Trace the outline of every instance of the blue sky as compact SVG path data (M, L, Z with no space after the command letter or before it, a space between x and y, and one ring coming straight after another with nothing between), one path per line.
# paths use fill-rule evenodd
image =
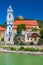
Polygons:
M6 22L7 9L11 3L11 5L14 11L14 17L16 17L20 15L24 17L25 18L36 19L43 20L43 0L0 0L0 24L4 23L5 22Z

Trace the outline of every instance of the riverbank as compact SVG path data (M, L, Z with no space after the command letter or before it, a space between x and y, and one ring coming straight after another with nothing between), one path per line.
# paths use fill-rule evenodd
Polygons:
M28 54L39 55L43 55L43 52L37 52L25 51L15 51L3 49L0 49L0 52L5 53L13 53L24 54Z
M25 54L31 54L35 55L33 54L39 55L43 55L43 45L41 46L31 45L33 46L25 46L21 45L23 46L18 45L20 46L14 45L1 45L0 48L0 52L7 53L12 53Z

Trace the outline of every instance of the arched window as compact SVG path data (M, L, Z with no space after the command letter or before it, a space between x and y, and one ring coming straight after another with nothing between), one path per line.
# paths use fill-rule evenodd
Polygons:
M9 17L10 19L10 15L9 13Z
M11 27L8 28L11 29Z

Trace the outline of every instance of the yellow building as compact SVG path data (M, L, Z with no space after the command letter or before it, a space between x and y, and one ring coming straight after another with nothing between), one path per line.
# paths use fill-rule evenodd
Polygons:
M4 33L6 29L7 28L0 27L0 41L1 41L3 37L4 39Z

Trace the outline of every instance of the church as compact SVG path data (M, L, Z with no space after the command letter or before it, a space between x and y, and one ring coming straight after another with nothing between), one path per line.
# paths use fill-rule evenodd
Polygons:
M7 14L6 18L7 24L6 29L4 31L4 42L7 44L15 44L14 41L14 37L17 36L17 26L21 24L25 24L26 28L26 30L22 30L22 34L20 35L21 37L22 42L25 43L34 42L36 45L39 39L39 35L40 36L39 30L38 30L35 32L32 31L33 28L35 28L39 29L39 25L37 21L35 20L25 20L21 17L18 17L21 19L19 20L14 21L14 17L13 10L11 6L11 4L7 10Z

